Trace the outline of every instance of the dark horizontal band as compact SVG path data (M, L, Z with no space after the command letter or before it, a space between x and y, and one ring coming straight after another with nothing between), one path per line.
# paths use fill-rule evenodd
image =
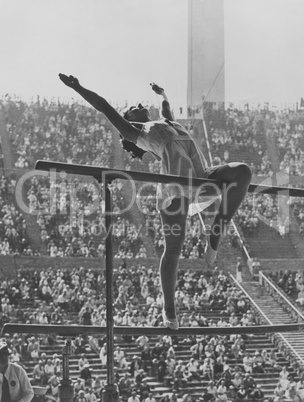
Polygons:
M207 187L209 183L223 189L223 184L225 183L209 179L193 178L171 175L167 175L144 172L124 170L106 168L102 167L63 163L59 162L38 160L35 165L35 170L54 171L65 172L71 174L90 176L94 177L98 181L102 183L104 179L110 181L117 179L140 181L155 183L161 183L166 184L173 183L177 183L184 186L198 187L202 186ZM261 185L252 183L249 187L248 192L260 194L277 194L300 197L304 197L304 189L300 189L291 187Z
M288 332L303 330L304 328L304 323L299 323L295 324L275 325L250 326L222 327L180 327L177 331L162 327L146 327L124 326L114 327L114 335L132 335L163 336L168 335L175 336L192 336L215 335L248 334L256 334ZM106 333L106 326L64 325L51 325L29 324L20 324L6 323L3 328L3 334L19 333L38 334L51 334L53 333L62 336L76 337L80 334L85 335L102 335Z

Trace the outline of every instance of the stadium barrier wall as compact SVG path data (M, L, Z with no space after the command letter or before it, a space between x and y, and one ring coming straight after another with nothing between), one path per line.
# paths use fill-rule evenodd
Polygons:
M105 270L105 258L83 258L79 257L59 258L53 258L46 256L33 257L25 256L0 256L0 274L1 278L5 277L10 278L15 278L18 271L22 269L29 270L38 270L47 269L51 267L55 269L66 269L70 270L81 267L100 270ZM264 260L261 261L261 270L283 271L288 270L302 270L304 262L303 259L291 260ZM205 274L207 273L204 267L204 259L195 260L181 259L180 270L195 270L200 271ZM150 258L146 259L133 259L127 260L127 265L129 269L132 265L139 266L145 266L148 270L152 265L154 269L158 269L159 260L156 258ZM225 272L235 274L235 266L223 267L219 263L219 268ZM120 259L113 259L114 269L118 269L123 261Z

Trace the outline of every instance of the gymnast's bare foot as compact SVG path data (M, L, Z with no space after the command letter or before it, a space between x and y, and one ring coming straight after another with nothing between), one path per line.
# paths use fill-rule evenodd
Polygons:
M164 326L172 330L178 330L179 326L179 324L177 318L167 318L167 316L165 310L163 310L162 313L163 322Z

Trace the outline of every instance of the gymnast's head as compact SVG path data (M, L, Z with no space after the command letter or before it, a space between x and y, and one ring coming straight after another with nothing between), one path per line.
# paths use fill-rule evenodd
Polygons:
M135 124L137 123L143 123L151 121L150 114L147 108L144 108L140 103L136 106L132 106L124 113L123 117L127 120ZM136 158L141 159L146 152L140 148L134 143L126 140L120 135L121 139L121 143L124 150L125 150L131 154L132 158Z
M149 111L147 108L143 107L141 103L140 102L137 106L133 106L128 109L124 114L124 118L129 121L134 122L144 123L150 121L151 121L151 119Z

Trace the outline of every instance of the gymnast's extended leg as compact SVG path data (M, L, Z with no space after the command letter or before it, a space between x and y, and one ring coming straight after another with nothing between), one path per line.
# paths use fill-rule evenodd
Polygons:
M226 165L219 166L208 178L227 183L227 190L222 193L222 200L212 225L211 230L208 247L206 254L207 263L211 263L214 262L218 248L221 236L223 232L242 202L248 190L252 176L249 166L243 163L233 162Z
M164 324L172 329L178 329L178 323L176 319L175 298L175 294L177 279L179 261L182 248L185 238L187 214L189 204L189 200L186 198L174 198L170 206L166 209L160 211L162 222L162 228L164 233L165 243L165 247L160 264L160 272L161 282L164 300L164 310L167 320L164 319Z

